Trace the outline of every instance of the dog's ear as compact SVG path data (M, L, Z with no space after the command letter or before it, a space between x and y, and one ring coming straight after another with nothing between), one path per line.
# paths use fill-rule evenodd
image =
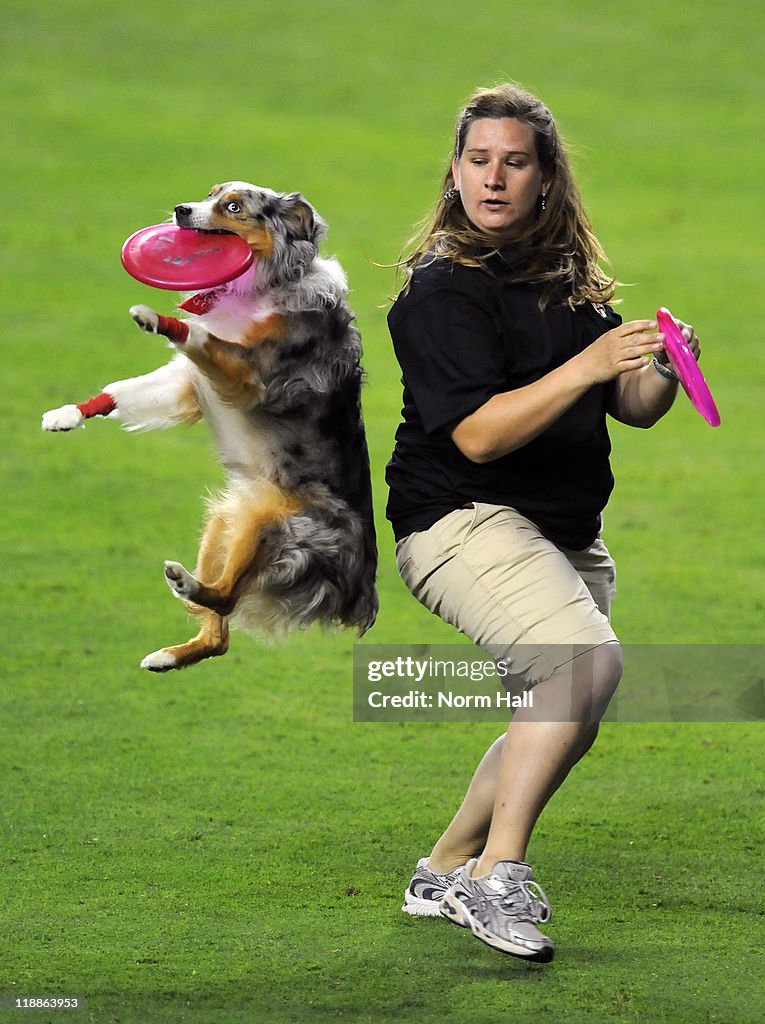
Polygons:
M316 245L326 235L326 224L313 208L303 197L300 193L290 193L282 197L282 215L287 229L294 239L308 241Z

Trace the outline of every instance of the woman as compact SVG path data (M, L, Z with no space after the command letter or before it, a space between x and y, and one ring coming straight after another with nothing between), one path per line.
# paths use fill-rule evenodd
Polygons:
M555 947L539 926L550 919L550 906L525 860L531 830L548 800L591 745L622 670L621 648L609 622L615 567L600 536L601 514L612 488L606 413L631 426L650 427L671 408L678 386L653 319L624 322L607 305L616 287L597 265L603 253L585 215L562 141L550 112L537 98L511 84L477 92L458 119L454 153L434 215L405 261L407 280L387 319L403 375L404 409L387 475L390 492L388 512L396 536L398 570L416 598L494 656L507 660L525 689L532 688L533 708L520 709L477 767L464 800L428 858L420 861L405 895L405 912L447 917L496 949L529 960L549 962ZM694 329L680 325L698 359Z

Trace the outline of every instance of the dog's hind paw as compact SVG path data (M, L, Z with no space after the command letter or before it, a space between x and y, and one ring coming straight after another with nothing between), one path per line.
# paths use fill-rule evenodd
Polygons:
M51 410L43 414L42 421L42 429L46 431L69 431L84 425L84 416L78 407L72 404L63 406L57 409Z
M137 325L144 331L148 333L158 333L159 315L152 308L145 305L136 305L131 307L129 311L131 316Z
M141 667L154 672L165 672L180 667L176 657L170 650L160 649L144 657L141 663Z
M199 582L179 563L172 561L165 561L165 572L166 580L174 595L183 600L191 600L199 591Z

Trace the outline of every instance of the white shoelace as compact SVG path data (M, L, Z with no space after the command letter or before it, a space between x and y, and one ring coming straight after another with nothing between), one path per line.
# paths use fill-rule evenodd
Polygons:
M552 912L549 901L541 887L533 880L517 882L492 875L492 891L487 891L483 884L479 887L486 900L508 911L511 915L520 919L526 917L536 923L544 923L550 920Z

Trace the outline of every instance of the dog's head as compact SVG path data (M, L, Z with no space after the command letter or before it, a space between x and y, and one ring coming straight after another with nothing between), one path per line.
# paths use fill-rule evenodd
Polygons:
M181 204L175 207L174 220L177 225L206 231L234 233L243 238L251 247L256 260L273 280L290 280L303 274L317 254L319 245L326 232L326 224L310 204L298 193L280 193L245 182L234 181L214 186L206 200Z

